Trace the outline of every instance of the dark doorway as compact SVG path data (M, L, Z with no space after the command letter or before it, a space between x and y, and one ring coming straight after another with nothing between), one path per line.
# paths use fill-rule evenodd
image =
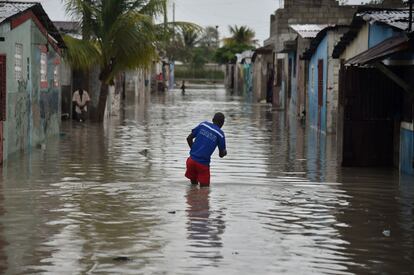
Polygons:
M343 166L389 166L398 165L395 163L395 154L398 154L398 147L395 142L399 142L398 135L402 106L403 91L393 82L376 69L372 68L348 67L342 66L340 73L340 105L343 105L344 110L343 139L343 157L342 162Z

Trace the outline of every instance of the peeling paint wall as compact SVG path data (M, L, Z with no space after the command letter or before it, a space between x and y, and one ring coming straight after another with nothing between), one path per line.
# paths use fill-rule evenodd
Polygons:
M3 24L0 29L1 36L5 36L5 42L0 43L0 53L7 54L7 117L4 126L4 131L5 141L3 145L5 160L10 155L16 152L25 151L33 146L47 142L47 137L59 134L61 117L60 106L60 98L61 94L60 83L56 86L54 81L55 79L55 67L59 73L60 67L60 57L51 45L46 46L47 42L46 38L32 21L29 20L11 30L8 23ZM22 64L22 80L16 80L14 67L15 61L16 43L23 45ZM40 66L41 52L47 50L47 85L41 85L40 80Z

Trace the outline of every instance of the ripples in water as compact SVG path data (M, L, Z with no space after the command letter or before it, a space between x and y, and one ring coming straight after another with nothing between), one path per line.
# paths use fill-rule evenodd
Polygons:
M61 137L48 142L46 150L34 150L31 154L10 160L2 171L2 186L0 192L0 272L10 274L44 273L49 274L77 273L118 274L275 274L286 273L310 274L382 274L413 273L414 178L400 176L392 170L364 169L342 169L337 166L335 142L309 130L267 105L252 103L239 96L230 94L221 89L209 90L189 90L184 98L179 92L153 96L150 102L144 102L136 108L131 106L125 108L122 117L103 125L64 123ZM183 177L188 150L185 139L192 128L202 121L209 120L216 110L224 112L227 118L224 128L228 144L229 155L226 159L212 158L212 188L191 187Z

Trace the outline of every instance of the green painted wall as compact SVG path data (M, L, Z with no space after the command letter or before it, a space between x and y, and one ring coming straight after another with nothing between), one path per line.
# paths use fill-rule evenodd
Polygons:
M49 45L48 58L48 88L42 89L40 86L40 67L41 45L46 45L46 37L42 34L33 21L29 20L11 31L8 23L0 25L0 36L5 37L5 41L0 43L0 54L7 54L7 117L4 126L4 136L5 140L3 146L5 160L10 155L16 152L25 151L32 147L42 143L47 143L46 138L58 134L60 127L60 100L61 92L60 87L54 87L54 67L59 65L55 65L55 61L60 58L51 45ZM15 46L17 42L23 45L23 80L18 82L15 78L14 66L15 60Z

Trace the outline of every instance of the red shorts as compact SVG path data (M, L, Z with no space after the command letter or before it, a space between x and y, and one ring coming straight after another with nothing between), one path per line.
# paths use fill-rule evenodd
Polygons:
M186 171L185 176L190 180L199 182L201 186L209 186L210 184L210 167L206 165L201 164L193 160L192 160L190 156L187 160L186 165L187 170Z

